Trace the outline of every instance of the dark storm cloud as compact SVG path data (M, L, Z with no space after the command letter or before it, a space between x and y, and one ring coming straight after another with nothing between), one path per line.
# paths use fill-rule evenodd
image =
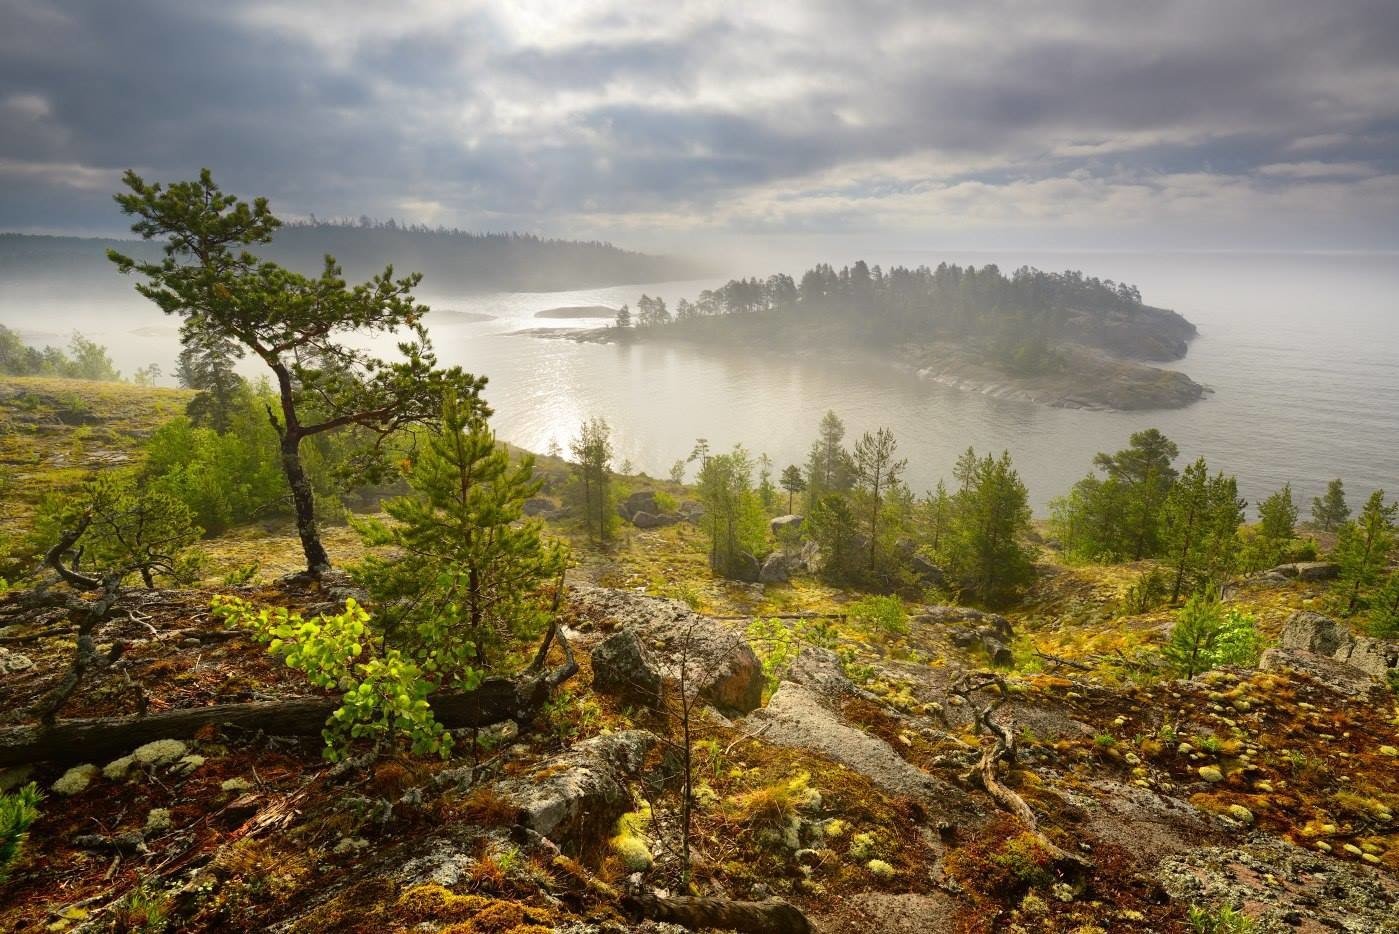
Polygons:
M209 164L232 190L268 193L286 213L371 214L470 226L542 228L561 233L807 231L831 223L886 231L1121 228L1124 216L1162 230L1270 230L1282 219L1312 217L1317 244L1396 246L1399 6L1390 2L1313 3L1306 0L1027 3L1015 2L737 4L728 10L601 2L481 4L419 1L393 8L341 0L227 3L0 0L7 31L0 35L0 227L115 228L109 195L122 168L173 178Z

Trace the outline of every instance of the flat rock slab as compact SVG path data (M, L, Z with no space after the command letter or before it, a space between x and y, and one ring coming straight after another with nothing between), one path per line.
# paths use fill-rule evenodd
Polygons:
M958 929L956 922L960 904L951 896L941 892L895 894L874 891L859 893L846 898L838 909L830 915L813 918L816 929L827 934L841 934L853 931L878 932L882 934L951 934Z
M885 741L844 722L822 704L814 693L803 686L784 681L765 707L750 714L744 721L748 731L763 730L764 742L803 748L823 754L867 778L889 795L917 799L932 812L950 819L965 818L974 813L966 793L907 762Z

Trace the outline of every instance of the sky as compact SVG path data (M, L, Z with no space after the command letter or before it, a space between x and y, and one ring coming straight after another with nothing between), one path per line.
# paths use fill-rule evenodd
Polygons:
M634 249L734 251L816 243L919 249L1399 250L1399 4L1392 0L942 0L938 2L618 2L614 0L398 1L0 0L0 230L109 235L126 229L110 198L126 167L158 181L188 177L207 165L227 191L268 196L282 217L371 216L463 228L606 239Z

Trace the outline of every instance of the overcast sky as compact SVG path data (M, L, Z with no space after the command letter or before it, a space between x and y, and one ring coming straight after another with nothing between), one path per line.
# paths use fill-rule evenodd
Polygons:
M915 248L1399 249L1399 3L1394 0L1122 0L734 3L399 0L394 3L231 0L0 0L0 229L95 233L125 229L109 198L124 167L158 179L184 177L207 165L230 191L268 195L282 215L368 215L470 228L606 238L640 250L840 241Z

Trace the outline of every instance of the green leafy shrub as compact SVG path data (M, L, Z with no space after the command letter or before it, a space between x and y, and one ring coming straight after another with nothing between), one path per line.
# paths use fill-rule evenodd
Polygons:
M905 636L909 633L908 615L901 600L895 596L872 595L863 598L851 604L848 611L849 618L868 632L881 638L895 638Z
M827 620L797 620L788 625L788 621L772 618L756 618L746 627L745 635L761 661L768 690L774 690L783 674L799 654L803 645L812 645L825 648L834 648L837 643L836 633Z
M1174 673L1189 678L1207 670L1224 665L1253 666L1257 662L1263 643L1256 619L1234 608L1226 608L1217 602L1201 596L1191 597L1179 612L1177 621L1171 630L1163 654Z
M381 745L392 745L400 738L407 739L414 754L449 754L452 744L451 736L434 718L428 698L433 686L416 663L394 648L371 652L370 643L374 638L369 614L351 598L343 613L308 620L284 608L256 609L244 601L229 597L215 597L211 609L230 626L248 629L253 638L291 667L305 673L312 684L323 689L344 691L341 706L332 714L323 733L326 744L325 755L329 761L340 761L355 740L369 739Z
M42 797L35 784L31 782L12 793L0 793L0 883L4 882L23 849L29 827L39 815L38 804Z
M1122 599L1122 612L1127 615L1135 615L1150 612L1163 604L1169 596L1170 584L1163 572L1157 568L1153 568L1139 576L1128 588Z

